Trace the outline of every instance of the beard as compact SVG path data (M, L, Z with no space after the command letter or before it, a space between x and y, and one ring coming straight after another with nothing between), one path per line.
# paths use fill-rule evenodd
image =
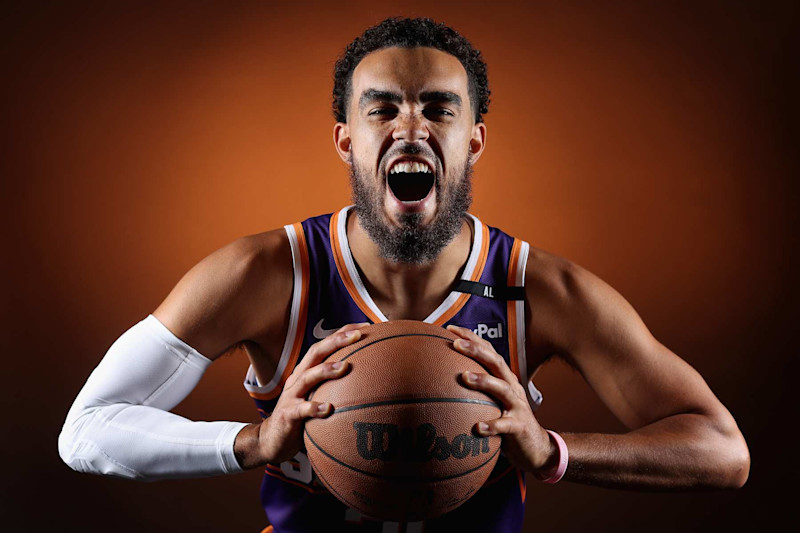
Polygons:
M472 198L472 166L467 159L460 172L456 173L459 178L443 191L439 178L435 180L436 194L439 205L433 220L427 225L422 225L424 213L406 213L399 216L400 227L395 227L389 224L383 211L385 191L383 187L377 186L372 176L359 167L355 160L351 166L350 175L354 206L360 222L369 236L378 246L380 255L391 262L422 265L436 258L445 246L449 244L461 230L461 225L471 204ZM388 187L388 183L384 181L384 187Z

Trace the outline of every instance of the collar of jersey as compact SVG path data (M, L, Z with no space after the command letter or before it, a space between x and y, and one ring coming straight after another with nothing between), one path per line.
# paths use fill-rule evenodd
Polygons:
M348 206L331 216L330 237L338 272L345 286L356 304L373 323L389 321L371 298L361 279L352 256L347 235L346 226L348 212L354 206ZM461 277L464 280L479 281L488 256L489 233L487 227L474 215L468 214L474 225L473 238L469 256ZM469 298L469 294L452 291L445 299L423 322L443 325L456 314Z

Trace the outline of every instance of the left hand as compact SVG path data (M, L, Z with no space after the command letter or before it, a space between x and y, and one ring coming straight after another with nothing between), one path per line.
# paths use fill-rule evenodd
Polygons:
M476 433L482 436L499 435L503 437L502 450L514 466L522 470L536 474L546 471L558 461L558 448L535 418L528 402L525 390L504 360L494 349L490 343L466 328L450 325L446 329L459 337L453 344L457 351L473 359L483 366L490 373L473 373L466 371L462 374L463 382L472 389L479 390L500 401L504 407L500 418L476 424Z

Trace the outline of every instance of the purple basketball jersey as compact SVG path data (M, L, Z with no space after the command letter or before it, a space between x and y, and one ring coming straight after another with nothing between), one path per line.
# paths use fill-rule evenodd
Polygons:
M348 206L337 213L312 218L285 228L291 244L294 266L294 285L289 328L275 377L266 385L258 382L251 367L243 384L253 398L262 417L267 417L276 404L283 384L309 347L345 324L363 322L374 323L387 320L365 289L351 254L346 232ZM526 490L524 473L511 466L503 453L485 484L468 500L454 511L433 519L417 522L384 522L367 519L332 496L316 477L303 449L292 460L277 465L267 464L261 490L262 504L275 533L324 531L385 532L407 533L449 531L519 532L522 526ZM525 360L524 300L502 298L524 284L524 271L529 248L527 243L485 225L470 215L474 227L472 247L459 285L424 321L443 326L453 324L469 328L490 342L529 391L531 404L534 409L541 401L541 393L528 381Z

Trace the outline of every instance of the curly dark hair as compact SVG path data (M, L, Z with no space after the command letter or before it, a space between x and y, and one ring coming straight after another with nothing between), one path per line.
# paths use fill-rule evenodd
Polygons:
M438 23L428 18L387 18L387 19L368 29L348 45L343 54L336 62L334 69L333 112L336 122L347 122L346 114L352 90L351 84L352 74L356 67L365 56L374 51L394 46L409 48L418 46L435 48L455 56L465 68L468 76L468 87L471 104L475 112L475 122L483 122L482 114L487 113L490 93L488 85L487 68L479 50L473 48L470 42L455 30L442 23Z

